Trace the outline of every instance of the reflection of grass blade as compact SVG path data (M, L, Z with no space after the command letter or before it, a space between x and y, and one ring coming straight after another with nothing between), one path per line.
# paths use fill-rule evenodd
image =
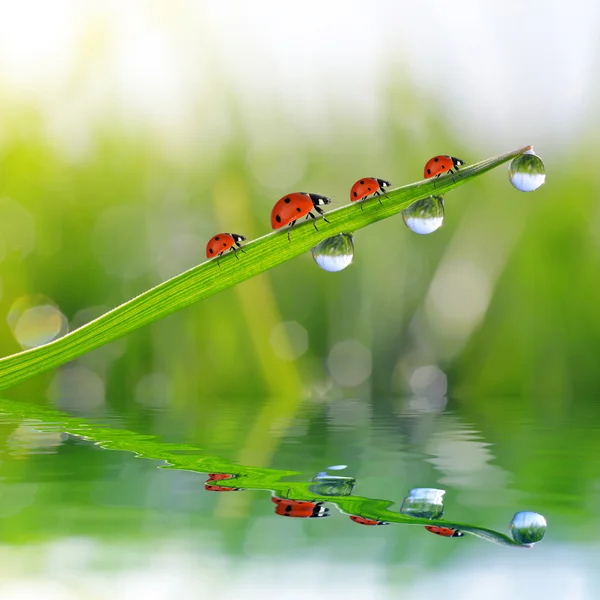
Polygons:
M27 420L28 424L39 431L63 431L95 443L106 449L131 452L142 458L167 461L161 468L183 470L201 473L226 473L238 475L235 479L218 481L220 487L238 487L244 490L257 490L268 491L280 497L289 497L297 500L320 501L334 503L342 513L393 523L415 525L434 525L457 528L465 532L499 544L516 547L529 547L520 545L504 534L491 530L444 520L414 518L389 509L394 502L357 496L332 497L315 495L310 483L282 481L286 477L301 475L297 472L245 466L213 456L206 456L200 448L189 445L162 443L153 436L137 434L131 431L115 429L96 424L83 418L73 417L57 411L23 403L0 399L0 412L13 418ZM40 423L31 423L32 419Z
M239 262L231 255L222 257L219 266L216 260L207 261L151 289L54 342L0 360L0 389L5 389L35 375L65 363L89 351L121 337L132 331L230 287L310 250L321 241L338 233L355 231L401 212L415 201L434 194L442 195L521 154L530 147L500 155L461 169L460 175L454 178L445 176L435 180L425 180L386 192L388 197L381 205L377 200L368 201L363 210L353 203L328 213L330 225L319 218L317 232L310 223L295 227L289 244L286 230L271 233L245 244L246 253Z

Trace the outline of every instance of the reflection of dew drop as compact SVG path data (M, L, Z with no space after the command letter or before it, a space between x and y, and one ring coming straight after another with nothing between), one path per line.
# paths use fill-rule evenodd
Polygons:
M520 156L512 160L509 166L508 174L511 184L520 191L526 192L530 192L535 190L545 183L546 174L544 164L540 157L535 154L533 147Z
M510 531L511 535L516 542L526 545L530 545L541 541L545 533L547 525L545 518L541 514L529 511L522 511L515 514L510 524Z
M329 470L343 470L347 468L347 465L333 465L326 468Z
M430 488L415 488L410 490L408 495L404 500L400 510L401 513L414 517L434 519L441 518L444 511L443 498L445 490Z
M353 235L346 233L342 233L326 239L321 242L311 250L314 259L318 266L324 270L330 272L335 272L343 270L352 263L354 252Z
M405 223L408 228L415 233L423 235L432 233L442 226L444 217L444 205L442 196L431 196L431 197L419 200L415 202L402 212L402 216Z
M22 297L15 301L8 313L7 320L15 338L23 348L30 348L45 344L66 333L67 329L67 321L65 317L49 298L42 295Z

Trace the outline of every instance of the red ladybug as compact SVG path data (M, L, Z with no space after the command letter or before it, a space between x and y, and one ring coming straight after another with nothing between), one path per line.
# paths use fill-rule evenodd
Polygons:
M243 252L240 242L245 240L245 237L237 234L227 233L219 233L211 238L207 244L206 253L207 258L212 258L216 256L220 258L226 250L232 250L237 258L240 259L237 255L236 246Z
M458 167L466 164L460 159L446 155L440 155L432 158L427 162L424 168L424 179L435 177L437 178L444 173L458 173Z
M316 225L316 216L310 212L314 209L323 216L324 221L329 222L326 218L324 212L320 207L323 205L330 204L331 200L327 197L316 194L301 192L296 192L287 195L278 200L272 210L271 217L271 225L274 230L279 229L289 224L290 229L293 227L297 220L304 216L312 218L315 229L319 230ZM290 239L290 233L288 230L288 239Z
M389 525L389 523L382 521L371 519L366 518L354 515L350 515L350 519L356 523L363 525L370 526Z
M364 178L357 181L352 187L350 191L350 200L353 202L366 198L368 196L373 195L377 196L381 204L380 193L385 195L384 188L390 187L390 183L382 179L376 178ZM363 207L361 203L361 210Z
M430 526L425 526L425 529L430 532L444 537L463 537L464 533L460 531L450 528L446 527Z
M218 481L235 478L237 476L232 474L218 473L209 474L208 478L205 484L205 490L209 491L220 492L240 491L242 488L228 487L224 486L214 485L210 482Z
M275 514L282 516L300 518L320 518L329 516L329 509L323 506L323 502L314 502L285 499L277 497L272 497L272 502L276 503Z

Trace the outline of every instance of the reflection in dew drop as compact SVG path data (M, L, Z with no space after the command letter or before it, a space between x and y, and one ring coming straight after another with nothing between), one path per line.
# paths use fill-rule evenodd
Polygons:
M531 545L542 540L546 530L547 524L545 519L541 514L528 511L522 511L515 514L511 522L509 527L511 535L516 542L526 545Z
M415 488L410 490L408 495L404 500L400 512L407 515L419 518L437 519L442 517L444 511L443 498L445 490L430 488Z
M7 316L7 322L15 338L23 348L30 348L45 344L66 333L68 324L66 318L48 297L41 295L19 297L12 305Z
M433 233L442 226L444 218L444 204L442 196L431 196L431 197L419 200L415 202L402 212L402 216L405 223L408 228L415 233L422 235Z
M512 185L521 192L530 192L535 190L542 186L545 182L546 177L544 164L540 157L535 154L533 147L520 156L512 160L509 166L508 173L509 179Z
M343 270L352 263L354 252L353 235L348 233L342 233L326 239L321 242L311 250L313 258L319 267L328 272L337 272Z
M347 465L333 465L326 468L329 470L343 470L347 468Z

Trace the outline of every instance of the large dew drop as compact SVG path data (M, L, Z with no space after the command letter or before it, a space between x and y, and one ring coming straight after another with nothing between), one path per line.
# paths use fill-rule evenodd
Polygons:
M444 217L444 205L442 196L431 196L431 197L416 201L401 213L405 224L412 231L418 234L423 235L432 233L442 226Z
M343 270L352 263L354 252L353 235L348 233L342 233L326 239L321 242L311 250L313 258L319 267L328 272L335 272Z
M520 156L512 160L509 166L508 174L511 184L520 191L529 192L536 190L544 184L546 176L544 164L540 157L535 154L533 147Z

